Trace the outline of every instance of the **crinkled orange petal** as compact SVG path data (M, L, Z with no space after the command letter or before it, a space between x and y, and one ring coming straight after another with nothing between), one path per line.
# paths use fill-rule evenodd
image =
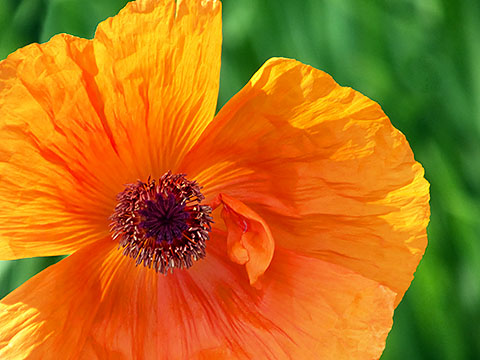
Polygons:
M220 191L240 200L260 215L270 227L276 244L351 269L364 276L387 286L398 294L396 304L400 301L424 252L427 243L426 229L429 219L429 186L423 175L423 168L414 159L413 154L403 134L394 128L378 104L352 89L339 86L328 74L293 60L285 59L272 59L267 62L241 91L227 103L182 164L182 170L203 184L207 199L211 199Z
M131 2L119 15L99 25L95 39L91 41L64 35L55 36L48 43L31 45L19 50L0 63L0 258L5 259L70 253L91 242L108 234L108 219L114 208L116 195L128 183L151 176L159 177L167 170L175 170L175 165L211 120L215 110L219 78L221 38L220 3L215 1L147 1Z
M11 259L47 255L65 254L98 239L108 233L108 217L114 207L115 195L115 177L124 177L124 166L109 143L109 134L104 128L91 102L91 94L86 86L84 69L87 65L94 66L92 45L89 41L60 34L43 45L34 44L19 50L0 63L0 259Z
M269 266L273 256L274 250L274 240L268 226L262 218L243 203L234 198L224 194L219 194L217 198L219 204L224 205L221 214L227 229L227 251L230 259L234 262L245 266L249 278L250 284L255 285L260 277L261 277Z
M215 232L210 240L208 256L188 270L178 270L172 275L163 276L143 267L135 267L132 259L123 256L114 243L100 242L87 246L36 276L0 302L0 357L9 359L30 358L48 359L66 356L77 359L211 359L374 359L380 356L392 321L394 292L345 268L279 248L268 270L261 279L262 287L260 291L251 286L242 266L235 264L227 259L225 233Z
M122 255L113 254L117 245L112 241L105 241L91 244L56 264L36 275L4 298L0 303L0 359L56 359L60 358L77 359L82 350L91 330L93 318L97 312L101 301L117 270L113 258L118 259Z
M118 15L98 25L93 44L98 70L93 74L102 106L101 110L106 124L112 133L128 139L127 143L117 147L120 157L132 157L131 167L135 168L135 178L159 177L169 170L176 172L177 165L212 120L215 113L219 85L222 35L221 20L221 2L216 0L144 0L129 3Z

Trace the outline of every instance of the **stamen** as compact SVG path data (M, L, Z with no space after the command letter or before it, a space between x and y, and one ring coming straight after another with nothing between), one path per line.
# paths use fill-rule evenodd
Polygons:
M127 184L125 189L117 195L118 202L110 219L111 234L113 239L119 241L119 247L123 247L123 254L134 259L137 265L142 263L145 267L152 268L161 273L173 272L173 268L190 268L194 262L206 256L205 249L211 227L212 219L211 214L212 210L210 206L200 204L204 197L200 191L201 187L194 181L187 180L184 174L173 174L169 171L159 179L158 184L149 178L146 183L139 181L133 184Z

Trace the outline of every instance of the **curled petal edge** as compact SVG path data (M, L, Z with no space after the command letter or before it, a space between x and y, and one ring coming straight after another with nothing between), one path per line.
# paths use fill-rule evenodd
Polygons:
M268 268L272 260L275 246L274 240L268 224L254 211L242 202L226 194L221 193L213 200L212 205L213 210L223 204L221 215L227 229L227 252L231 261L241 265L245 265L250 284L255 287L259 287L258 281Z

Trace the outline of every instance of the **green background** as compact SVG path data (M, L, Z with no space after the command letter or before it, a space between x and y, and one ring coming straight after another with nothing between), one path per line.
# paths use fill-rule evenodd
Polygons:
M380 103L394 125L406 135L431 184L431 222L429 228L429 246L410 289L395 313L394 323L382 360L401 359L480 359L480 209L480 2L476 0L327 0L296 1L286 0L224 0L224 39L219 107L243 86L264 61L273 56L291 57L328 72L342 85L353 87ZM64 32L84 37L92 37L98 22L115 14L127 2L120 0L0 0L0 60L17 48L32 42L45 42L54 34ZM0 262L0 298L31 276L59 258L43 258Z

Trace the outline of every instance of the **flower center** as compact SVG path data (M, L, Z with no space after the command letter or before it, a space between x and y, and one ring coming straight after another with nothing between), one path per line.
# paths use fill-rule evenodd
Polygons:
M173 174L169 171L162 176L158 182L149 178L146 182L139 181L133 184L127 184L124 190L117 195L117 204L114 212L110 219L111 234L114 240L118 240L124 255L135 259L137 265L142 264L166 275L169 270L173 273L173 268L188 268L197 260L206 256L205 249L211 227L212 219L211 214L212 210L210 206L200 204L204 197L200 191L201 187L194 181L187 180L184 174Z

